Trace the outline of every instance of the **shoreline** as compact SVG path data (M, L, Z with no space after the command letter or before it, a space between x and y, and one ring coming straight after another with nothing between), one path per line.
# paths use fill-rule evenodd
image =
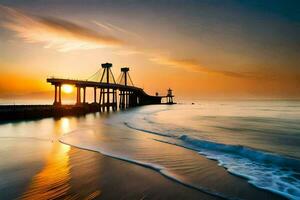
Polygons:
M176 179L177 178L170 175L169 176L167 171L164 172L164 167L143 162L135 160L130 159L125 157L121 157L111 154L97 150L90 149L66 143L62 141L58 141L64 144L70 146L73 148L79 149L84 151L96 153L106 157L127 163L131 165L135 165L143 168L148 169L159 175L163 178L181 186L185 188L190 189L217 199L236 199L237 197L232 196L232 197L222 193L208 189L204 187L195 186L191 184L183 182L182 180ZM252 199L253 196L261 197L265 197L273 199L287 199L280 195L254 186L248 183L245 184L250 186L252 192L257 191L256 194L249 194L246 199ZM227 174L234 177L234 179L241 179L246 182L246 179L229 173L226 171ZM235 185L239 185L238 182L233 181L229 181L230 184L235 183L230 187L233 188L237 186ZM199 154L206 162L210 162L212 161ZM191 149L187 149L187 150L195 152L195 151ZM185 148L181 146L176 146L179 148ZM217 162L215 162L215 166L217 167ZM171 143L167 145L172 145ZM223 167L221 168L226 170ZM206 165L206 163L202 164Z
M169 173L164 173L165 169L162 167L157 165L153 165L135 160L119 157L115 155L99 151L73 145L66 143L60 140L59 141L60 143L79 149L92 152L101 154L104 156L114 159L131 164L143 167L144 168L152 170L166 178L171 181L181 185L183 186L214 197L222 199L232 199L234 198L224 196L220 194L216 193L212 192L214 191L209 191L209 189L203 188L202 189L198 187L192 185L181 181L171 176L167 174Z
M51 152L47 157L43 164L39 162L29 163L25 166L21 165L20 167L27 172L30 169L34 169L30 178L26 173L16 179L10 187L0 188L0 199L30 199L34 198L43 199L55 198L62 199L142 199L201 199L214 200L219 198L206 194L194 189L190 188L166 178L155 171L142 165L138 165L104 155L98 152L86 150L72 146L64 144L58 141L51 144L52 148ZM14 168L8 173L15 174ZM4 172L0 170L0 176ZM12 191L18 191L17 193Z

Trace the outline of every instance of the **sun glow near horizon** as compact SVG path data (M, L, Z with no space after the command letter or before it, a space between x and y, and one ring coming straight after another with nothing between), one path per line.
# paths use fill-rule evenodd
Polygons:
M64 84L63 86L62 84L62 91L65 93L69 94L73 92L74 87L71 85Z

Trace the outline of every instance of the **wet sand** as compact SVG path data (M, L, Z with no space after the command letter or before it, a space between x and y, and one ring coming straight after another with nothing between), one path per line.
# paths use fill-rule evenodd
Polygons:
M33 178L21 196L22 199L112 199L219 199L215 197L187 187L172 181L164 177L158 173L150 169L144 167L129 163L105 156L99 153L83 150L72 147L65 151L65 158L60 152L58 156L54 155L38 173ZM68 145L57 144L57 148L64 148Z

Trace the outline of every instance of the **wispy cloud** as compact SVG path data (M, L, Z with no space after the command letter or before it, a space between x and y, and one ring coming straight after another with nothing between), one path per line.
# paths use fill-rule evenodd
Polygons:
M93 21L93 23L100 27L109 31L114 34L124 33L124 34L138 38L142 38L141 36L136 33L135 33L131 31L129 31L123 28L112 24L107 22L105 23L97 21Z
M73 50L84 49L93 49L105 47L111 47L120 46L125 43L121 40L114 37L102 34L86 27L81 26L72 22L56 18L48 17L33 16L12 8L0 5L0 10L4 15L5 21L1 23L2 26L17 33L17 36L21 38L27 42L36 43L43 43L45 48L54 48L60 51L64 52Z
M244 78L259 79L264 77L260 74L260 75L254 73L246 72L237 72L222 70L214 69L207 67L203 66L199 61L192 59L180 59L172 58L165 56L155 56L150 59L154 62L161 65L164 65L177 68L184 69L191 72L201 72L213 74L218 74L231 77L238 78Z

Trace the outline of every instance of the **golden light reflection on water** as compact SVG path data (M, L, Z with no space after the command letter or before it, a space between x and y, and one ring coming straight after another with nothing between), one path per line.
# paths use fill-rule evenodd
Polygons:
M71 131L70 130L70 122L69 118L62 118L61 121L61 128L64 133Z
M77 127L77 123L76 118L68 117L64 117L60 119L55 121L53 125L52 126L52 130L53 128L51 135L52 133L52 139L56 141L65 134L69 133L71 131Z
M32 179L26 191L25 191L20 199L80 199L79 196L81 196L85 199L94 199L102 193L99 189L91 191L85 189L80 187L75 189L75 194L74 189L71 184L71 178L76 180L76 175L72 175L71 167L74 172L74 162L72 166L71 158L73 154L71 152L71 147L67 145L61 143L57 140L65 134L76 128L77 118L65 117L55 121L53 125L52 134L56 139L52 140L51 151L48 155L45 156L45 164L42 170L35 175ZM79 163L76 161L77 170L76 174L85 175L85 171L82 171L81 168L84 163ZM79 157L76 153L74 157ZM80 191L77 190L80 188Z
M33 178L29 187L22 197L22 199L52 199L62 197L67 194L70 187L69 183L70 177L69 157L68 154L70 147L59 143L54 143L53 145L51 154L48 156L46 164L44 168L37 174Z
M71 177L70 175L69 154L70 146L62 144L58 142L54 142L52 146L51 152L46 159L46 163L43 169L38 173L34 176L26 192L23 194L22 199L53 199L63 197L65 198L69 189L70 189L69 181ZM55 128L59 130L59 132L64 133L70 131L70 120L67 118L63 118L58 121L57 125Z

